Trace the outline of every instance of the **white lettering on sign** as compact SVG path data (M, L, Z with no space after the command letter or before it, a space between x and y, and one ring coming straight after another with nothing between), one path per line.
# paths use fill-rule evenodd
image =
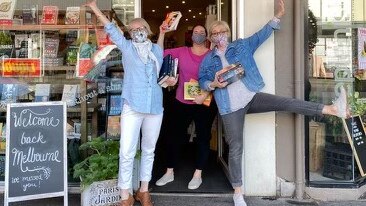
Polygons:
M20 127L25 127L23 128L34 126L47 126L56 127L59 125L60 121L59 119L54 119L54 117L42 117L48 115L51 111L51 109L49 109L44 113L42 113L38 114L29 109L23 109L25 110L21 111L19 117L18 117L16 113L13 113L14 120L14 126L15 128Z

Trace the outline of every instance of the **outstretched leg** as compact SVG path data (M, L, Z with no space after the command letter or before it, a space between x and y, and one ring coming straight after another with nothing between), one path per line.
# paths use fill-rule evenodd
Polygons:
M326 115L331 115L336 116L341 118L345 118L350 117L350 112L347 105L347 97L345 89L341 87L340 95L336 101L331 105L326 105L319 103L306 101L292 98L279 96L265 93L257 93L249 104L249 108L248 113L257 113L275 111L286 111L305 115L312 116L319 115L317 116Z

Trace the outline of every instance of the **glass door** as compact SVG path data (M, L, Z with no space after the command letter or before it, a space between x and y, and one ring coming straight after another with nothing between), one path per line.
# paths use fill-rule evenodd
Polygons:
M236 33L236 32L235 23L232 16L235 15L232 11L235 11L233 4L235 4L235 1L231 0L217 0L216 6L217 8L217 20L221 20L227 22L232 32L231 38L235 39ZM222 121L220 117L218 115L217 128L218 135L217 133L218 141L218 159L221 164L222 164L224 171L227 175L228 177L228 155L229 151L228 144L225 142L224 137L225 133L223 127Z

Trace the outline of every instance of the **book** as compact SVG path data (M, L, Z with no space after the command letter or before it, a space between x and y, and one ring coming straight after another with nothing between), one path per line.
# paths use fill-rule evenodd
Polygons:
M119 78L112 78L110 81L110 85L106 87L106 92L113 93L121 93L122 91L123 79Z
M44 42L44 46L43 57L46 58L57 58L58 53L59 45L60 40L57 38L45 38Z
M194 100L196 96L200 95L203 93L201 92L206 92L208 91L202 91L197 80L194 80L192 79L188 82L184 82L184 100ZM210 92L206 98L203 103L204 105L209 106L211 102L212 98L212 94Z
M110 98L108 115L120 115L121 113L122 106L122 102L121 95L110 95Z
M1 101L3 101L7 103L12 103L16 102L18 94L18 85L16 84L2 84L2 90L1 97Z
M117 116L108 116L107 125L107 139L109 139L118 140L120 137L120 129L121 131L120 124L120 117L119 115Z
M29 58L39 58L41 54L41 34L39 33L31 33L29 38L30 42L28 44L28 54Z
M28 34L15 34L14 37L14 47L17 49L21 48L21 43L24 41L28 41Z
M41 24L45 24L56 25L58 20L58 7L56 6L43 6L43 8Z
M166 84L166 80L170 77L177 77L177 71L178 63L178 59L176 58L173 59L171 55L169 54L164 57L162 66L159 73L159 76L157 81L159 85L165 88L169 85Z
M0 0L0 19L13 19L14 14L16 6L17 0Z
M98 103L102 105L101 106L99 109L99 111L101 111L105 112L106 110L106 98L102 97L103 98L98 98Z
M78 89L78 85L64 85L62 96L62 97L61 101L63 101L67 103L67 106L74 106L76 105L76 101Z
M110 40L109 35L103 30L105 29L95 29L96 38L97 42L98 48L101 48L108 45L112 45L112 41Z
M23 7L22 14L23 24L38 24L38 5L30 5L25 4Z
M80 24L80 7L67 7L66 9L65 20L65 24L67 25L71 25Z
M182 15L180 11L172 11L174 12L169 12L166 16L165 20L164 21L166 25L167 26L163 29L166 31L171 31L176 30L177 27L180 19L182 16Z
M21 58L29 58L28 55L28 51L29 39L27 38L26 40L21 42L20 49L16 50L16 54L18 54L18 56L16 57Z
M45 102L49 101L50 92L51 84L36 84L35 93L35 102Z
M106 82L99 82L97 83L98 89L98 94L105 94L106 92Z
M224 68L217 72L218 76L218 80L220 83L227 82L230 84L241 79L244 75L244 69L240 63L235 63L237 64L232 64Z

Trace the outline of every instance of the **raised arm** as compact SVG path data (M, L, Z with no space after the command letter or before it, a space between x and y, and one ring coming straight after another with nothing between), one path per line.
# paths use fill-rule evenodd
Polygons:
M167 26L166 22L164 20L163 22L160 26L160 28L159 26L160 31L157 43L163 50L164 48L164 40L166 31L165 29Z
M124 50L125 50L126 46L126 42L127 42L122 31L105 16L97 6L97 0L89 0L88 3L85 4L85 6L89 7L95 14L100 21L104 26L105 30L109 35L109 36L112 41L119 49Z
M104 26L108 24L109 23L110 23L109 19L105 16L97 6L97 0L91 0L89 1L84 5L87 6L93 11L96 16Z
M281 27L279 26L280 20L285 13L285 9L284 2L283 0L278 0L277 9L277 11L272 20L262 28L262 29L251 36L247 38L248 41L251 48L252 48L251 52L254 53L259 46L270 37L273 31L273 30L277 30Z

